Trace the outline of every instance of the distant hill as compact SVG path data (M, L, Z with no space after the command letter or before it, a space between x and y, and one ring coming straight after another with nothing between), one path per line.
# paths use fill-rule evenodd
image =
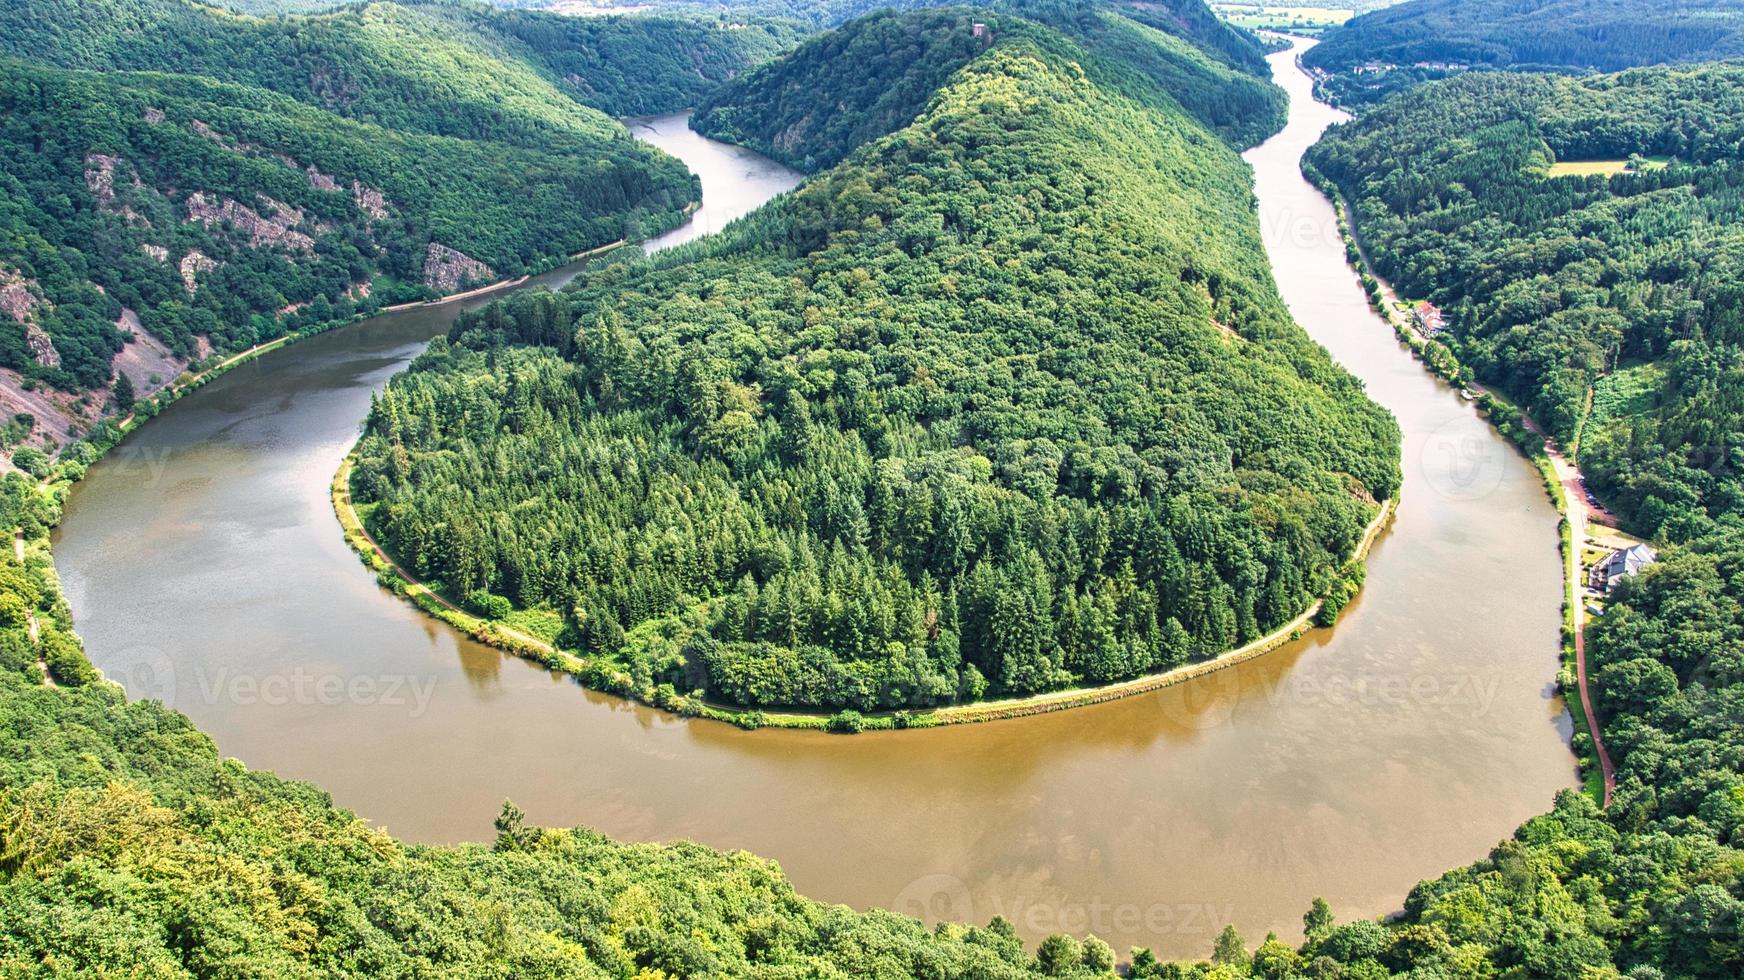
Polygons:
M1410 0L1398 5L1356 17L1326 34L1324 41L1303 57L1308 66L1342 76L1333 91L1347 102L1372 101L1403 84L1467 68L1550 69L1564 71L1611 71L1642 65L1722 59L1744 55L1744 5L1734 0L1451 0Z
M677 109L693 104L717 83L775 54L792 36L792 29L749 24L738 29L679 18L570 18L533 11L500 11L448 2L364 3L317 15L296 17L242 17L181 0L16 0L0 6L0 53L61 67L101 70L152 70L198 75L271 89L346 116L398 129L559 148L553 141L619 137L621 130L608 116Z
M1306 165L1341 188L1376 269L1409 297L1428 299L1448 310L1450 324L1441 337L1478 378L1525 404L1544 429L1578 452L1583 469L1614 511L1645 537L1695 538L1744 502L1744 372L1744 204L1738 147L1744 128L1744 66L1726 64L1684 68L1653 67L1575 79L1556 75L1484 72L1413 88L1332 132L1309 152Z
M949 76L984 52L991 43L1014 36L1034 37L1039 43L1057 47L1062 35L1075 41L1071 56L1094 61L1105 83L1147 101L1174 103L1239 147L1255 144L1283 125L1284 94L1263 77L1263 55L1248 40L1209 16L1171 16L1164 5L1138 7L1086 2L1021 2L985 8L944 7L899 14L889 11L871 15L804 45L791 56L743 76L720 88L701 105L692 123L700 132L753 147L808 171L831 167L858 145L910 123ZM978 21L985 28L979 36L970 29ZM1036 32L1039 22L1052 30Z

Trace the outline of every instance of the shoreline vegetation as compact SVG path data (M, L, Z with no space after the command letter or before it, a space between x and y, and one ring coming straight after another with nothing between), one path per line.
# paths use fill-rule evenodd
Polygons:
M379 584L411 602L416 608L482 643L569 676L583 687L678 715L728 723L744 729L773 728L827 731L842 734L986 722L1031 716L1107 702L1159 690L1255 659L1305 635L1316 623L1325 601L1323 596L1290 621L1251 642L1209 658L1159 672L1104 685L1068 688L1017 698L960 703L933 708L862 713L853 711L823 712L761 710L727 705L663 690L661 685L637 690L618 665L566 651L504 623L474 615L407 572L369 533L353 502L350 483L357 456L354 448L340 465L330 487L332 506L347 541L362 562L375 573ZM1398 495L1384 500L1347 563L1362 563L1397 514Z
M1556 682L1572 720L1571 747L1577 759L1584 793L1601 806L1609 804L1612 789L1610 761L1603 754L1601 728L1588 700L1581 644L1582 617L1580 544L1570 518L1571 506L1548 450L1529 413L1511 401L1474 381L1465 367L1444 344L1419 334L1399 315L1397 294L1373 269L1351 220L1343 192L1304 160L1304 174L1333 207L1350 268L1357 273L1372 310L1383 319L1424 368L1456 389L1478 392L1473 404L1482 416L1539 470L1547 496L1560 516L1558 528L1559 551L1564 567L1560 667Z
M60 522L66 497L92 466L122 443L130 434L182 398L240 366L272 352L322 334L366 323L376 318L413 309L435 308L501 291L512 291L536 277L573 264L591 261L677 228L702 206L699 199L647 227L641 239L622 238L566 257L554 257L523 275L433 299L363 312L290 331L241 351L210 357L208 365L179 377L148 398L141 398L127 415L104 418L79 440L85 450L79 458L62 457L49 471L36 479L37 492L46 500L48 517L40 534L25 535L23 528L15 528L15 546L24 555L44 555L53 570L52 534ZM106 676L102 681L125 691L125 686Z

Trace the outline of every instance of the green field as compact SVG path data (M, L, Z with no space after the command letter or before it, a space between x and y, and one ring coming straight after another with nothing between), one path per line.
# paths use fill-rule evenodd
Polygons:
M1358 12L1349 6L1275 5L1252 3L1218 2L1211 5L1214 11L1226 21L1240 27L1251 29L1288 31L1301 34L1317 34L1325 29L1340 25Z
M1656 404L1658 391L1662 386L1668 369L1664 364L1655 361L1617 369L1595 382L1592 409L1587 424L1588 428L1595 428L1614 418L1643 414L1652 410Z

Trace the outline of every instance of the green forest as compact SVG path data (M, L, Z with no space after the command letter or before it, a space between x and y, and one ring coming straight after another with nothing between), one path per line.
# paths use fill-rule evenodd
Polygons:
M1744 169L1738 152L1744 114L1744 71L1733 65L1682 70L1649 69L1576 80L1556 76L1483 73L1413 89L1329 135L1309 153L1307 166L1339 187L1351 202L1357 228L1377 269L1406 295L1431 299L1451 314L1447 345L1479 378L1519 398L1546 430L1573 447L1600 493L1640 534L1685 540L1704 535L1723 515L1744 513L1744 310L1738 284L1744 277ZM1555 161L1636 161L1610 176L1554 176ZM1610 392L1627 377L1627 397L1595 397Z
M181 359L195 359L200 338L222 351L247 347L305 323L319 324L387 303L433 294L426 282L427 243L459 250L503 276L621 238L642 223L667 223L698 194L693 179L677 161L623 137L599 140L589 156L382 129L256 89L182 76L72 72L0 60L0 266L25 282L36 301L25 316L0 317L0 364L69 391L106 387L124 336L117 319L128 308ZM28 345L27 326L45 331L58 355L58 365L41 364Z
M870 710L945 704L1134 677L1216 654L1289 622L1348 573L1342 566L1399 480L1397 427L1283 312L1252 225L1249 174L1230 148L1168 101L1142 103L1121 91L1129 76L1034 24L1007 34L953 75L915 122L879 139L721 237L649 263L586 274L564 295L524 294L463 318L373 405L352 483L372 532L414 573L485 613L510 607L552 609L568 622L558 644L617 665L611 688L649 698L659 686L743 706ZM812 84L792 86L784 72L761 76L822 106L837 100L832 67ZM900 18L967 31L967 22L922 12ZM928 47L915 46L917 74L935 71ZM902 28L877 15L859 26L882 33Z
M612 116L676 110L694 104L720 81L774 54L793 38L793 27L747 24L740 29L676 18L570 18L534 11L493 11L480 5L436 0L357 3L319 15L258 17L232 15L184 0L18 0L0 7L0 52L61 67L101 70L153 70L195 75L269 89L345 116L399 130L585 153L594 149L592 141L621 136Z
M1196 25L1188 32L1152 12L1153 26L1133 10L1079 0L1024 0L979 10L949 8L901 15L891 12L869 16L721 87L699 106L692 125L706 135L752 147L809 173L836 165L857 147L911 123L950 75L983 53L990 42L1023 37L1053 49L1062 33L1076 44L1069 55L1096 60L1099 82L1148 105L1175 103L1238 147L1252 146L1282 127L1285 105L1282 91L1268 81L1257 46L1235 47L1229 39L1247 40L1220 24ZM982 22L985 36L975 37L969 26ZM832 97L815 99L814 85ZM1037 22L1053 30L1036 31Z
M611 116L675 110L794 42L796 27L758 24L738 28L679 18L573 18L452 3L357 4L316 16L241 16L177 0L25 0L0 6L0 285L10 293L0 318L0 363L33 383L77 393L122 386L111 408L169 380L179 366L156 378L116 376L113 362L141 328L182 364L379 308L549 266L578 252L663 229L699 196L695 180L676 160L633 140Z
M1333 74L1325 88L1342 103L1367 104L1417 82L1472 68L1575 72L1614 71L1636 66L1744 57L1744 9L1732 0L1411 0L1356 17L1325 34L1325 41L1304 54L1305 65Z
M624 845L583 829L538 829L505 803L493 843L452 847L408 846L335 806L325 792L220 758L211 740L181 715L100 681L72 634L47 547L66 483L43 494L35 480L13 472L0 477L0 519L23 530L30 544L23 565L0 561L0 971L17 976L470 976L1002 978L1111 976L1118 956L1100 939L1053 934L1028 951L1005 920L927 928L909 917L822 904L800 897L771 862L690 844ZM1743 969L1744 761L1735 748L1744 737L1744 540L1733 518L1716 534L1675 552L1624 585L1589 637L1619 789L1609 811L1570 791L1482 860L1417 886L1396 918L1341 921L1318 899L1305 913L1300 947L1269 936L1255 946L1227 928L1202 963L1163 963L1142 948L1123 955L1127 977L1175 980L1450 978L1730 978ZM76 459L53 475L76 479Z
M0 292L25 315L0 318L0 365L64 388L106 385L122 306L180 352L203 336L232 347L406 291L433 240L511 272L590 240L657 223L697 193L682 167L625 139L601 111L657 111L726 83L709 123L818 171L807 184L718 235L649 259L600 265L563 294L521 294L464 317L371 405L353 488L372 528L409 565L482 612L533 606L561 614L564 644L612 664L623 693L682 690L738 704L866 710L920 706L1111 680L1214 654L1361 580L1344 558L1401 478L1396 424L1288 318L1264 264L1248 172L1233 151L1275 129L1282 109L1242 52L1202 32L1195 2L1098 9L877 14L757 72L793 25L719 45L707 22L557 21L465 5L355 5L323 21L235 18L175 3L86 1L0 7L0 47L48 65L0 60ZM1331 132L1305 165L1346 197L1371 258L1403 290L1449 310L1453 353L1544 421L1631 525L1663 543L1662 560L1622 584L1587 631L1587 654L1618 785L1609 809L1572 790L1477 862L1416 886L1394 916L1343 921L1320 899L1304 910L1301 941L1223 932L1199 963L1058 933L1028 948L1008 921L938 924L800 897L773 862L692 844L621 844L584 829L539 828L505 802L492 841L446 848L404 843L336 806L326 792L227 760L186 717L108 684L83 654L48 546L70 484L119 437L107 422L51 460L22 450L0 480L0 526L20 529L24 559L0 558L0 975L85 977L1132 977L1141 980L1720 980L1744 975L1744 455L1736 256L1744 68L1709 66L1583 78L1485 73L1416 89ZM808 25L859 10L847 2L786 5ZM639 87L637 72L696 66L683 85ZM156 252L203 255L191 288ZM474 65L465 85L430 84L442 63ZM1615 162L1612 174L1560 176L1555 164ZM996 28L978 50L957 36L975 19ZM260 13L304 9L303 0L239 0ZM1253 107L1242 126L1206 113L1218 105ZM38 359L37 330L54 341L58 365Z

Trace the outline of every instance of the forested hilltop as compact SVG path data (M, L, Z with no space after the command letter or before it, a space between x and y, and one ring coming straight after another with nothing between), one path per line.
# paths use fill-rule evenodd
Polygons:
M555 148L576 137L618 135L612 117L689 107L720 82L776 53L794 38L794 28L754 21L729 30L725 25L668 17L571 18L538 11L496 10L455 0L354 3L329 12L304 16L240 16L185 0L16 0L0 7L0 52L50 65L101 70L154 70L197 75L270 89L347 116L403 130Z
M1601 493L1640 534L1682 540L1700 536L1725 515L1744 512L1744 297L1738 289L1744 278L1744 155L1744 70L1734 65L1644 70L1584 79L1508 74L1472 75L1407 92L1330 135L1310 152L1307 164L1343 189L1372 261L1405 295L1428 298L1448 310L1451 326L1440 337L1483 380L1519 397L1547 430L1571 447ZM1562 174L1581 162L1609 162L1610 174Z
M1195 118L1239 147L1254 145L1282 127L1285 110L1284 92L1270 83L1256 46L1236 57L1218 46L1235 33L1220 24L1182 30L1158 12L1082 0L1020 0L970 12L959 8L872 15L719 88L699 106L692 125L704 134L750 146L808 172L834 166L861 144L909 124L951 74L984 52L990 39L1029 36L1046 46L1054 32L1071 37L1081 55L1100 60L1099 77L1110 87L1146 104L1177 103ZM969 27L981 22L986 35L977 37ZM1043 33L1031 29L1038 22L1053 30Z
M1733 0L1411 0L1357 17L1326 33L1324 42L1304 54L1305 65L1333 75L1326 88L1343 103L1366 104L1416 82L1470 69L1524 69L1569 72L1613 71L1636 66L1724 59L1744 55L1744 7Z
M719 238L651 263L586 275L565 295L523 295L466 318L392 384L372 410L352 483L374 533L412 570L489 615L539 608L562 618L557 643L610 666L600 684L664 703L700 695L739 705L867 710L933 705L1135 677L1227 650L1289 621L1329 590L1347 595L1345 561L1399 480L1397 426L1288 317L1271 283L1254 222L1249 172L1233 150L1168 99L1141 101L1134 66L1090 54L1057 31L998 19L982 53L950 77L916 121L875 141ZM969 33L973 18L921 11L898 20ZM931 72L925 46L912 47L914 72ZM824 81L791 89L833 100Z
M573 18L454 4L359 4L315 17L248 17L174 0L22 0L0 6L0 62L0 343L0 443L56 450L84 434L105 414L123 413L205 359L402 301L427 298L551 265L576 253L671 225L699 193L694 180L676 160L635 141L607 114L664 111L694 104L701 92L772 55L794 35L792 27L726 27L671 18Z

